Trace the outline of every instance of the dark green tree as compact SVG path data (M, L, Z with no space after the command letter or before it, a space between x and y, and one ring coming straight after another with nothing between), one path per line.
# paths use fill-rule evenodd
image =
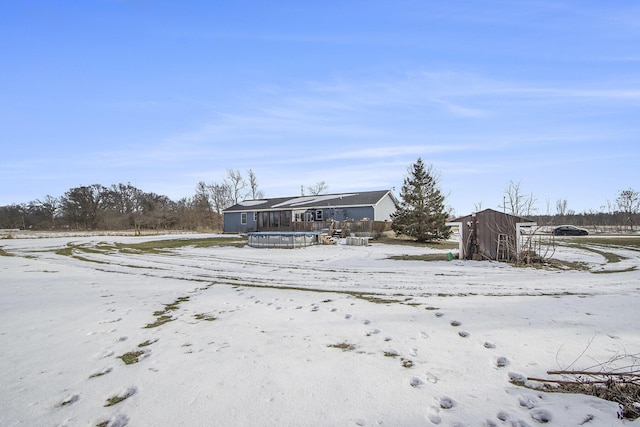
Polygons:
M448 216L445 211L444 198L439 189L436 176L431 166L425 167L422 159L418 158L416 162L408 168L408 175L404 180L400 196L402 200L399 208L392 216L392 230L398 235L405 235L413 238L419 242L445 240L450 236L451 230L445 225Z

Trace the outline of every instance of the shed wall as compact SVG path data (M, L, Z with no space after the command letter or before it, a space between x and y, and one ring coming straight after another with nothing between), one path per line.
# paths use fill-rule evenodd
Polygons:
M519 218L496 211L489 210L476 213L475 217L476 225L476 235L477 251L482 257L494 260L498 259L498 243L499 235L505 235L505 240L501 245L511 256L515 256L515 245L517 244L516 227ZM464 257L468 259L472 236L474 216L470 215L459 219L462 223L462 235L464 251Z

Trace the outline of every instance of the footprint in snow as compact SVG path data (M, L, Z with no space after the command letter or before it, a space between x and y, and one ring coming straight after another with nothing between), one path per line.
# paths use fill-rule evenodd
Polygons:
M450 322L450 325L454 327L457 327L462 325L462 323L461 322L457 320L454 320Z
M89 376L90 379L100 377L109 373L112 371L112 367L107 367Z
M469 332L465 331L459 331L458 334L460 337L466 338L470 335Z
M534 409L529 412L531 417L536 421L540 423L547 423L551 421L552 419L552 415L548 410L540 408L535 408L537 409Z
M131 387L127 389L122 391L121 392L106 399L106 404L103 406L108 407L113 406L125 400L137 393L137 387Z
M444 409L450 409L454 407L456 405L455 404L454 400L449 397L448 397L445 396L440 398L440 402L439 403L441 408Z
M510 414L504 411L499 411L496 418L503 423L505 423L510 420L509 425L517 427L530 427L530 425L523 420L517 419L512 418ZM493 427L499 425L488 419L487 426ZM499 424L502 425L504 424Z
M505 367L509 364L509 360L505 357L501 356L496 359L496 366L499 367Z
M113 323L118 322L122 320L122 318L117 318L113 319L104 319L98 322L100 324Z
M409 355L413 357L416 357L417 355L418 349L416 348L411 348L409 352Z
M538 405L538 399L535 397L531 395L521 395L519 398L519 402L520 406L524 407L530 410L534 408Z
M416 388L417 388L421 387L424 383L422 380L416 377L412 377L414 378L411 378L410 383L411 387Z
M501 422L506 422L510 417L508 413L504 411L500 411L497 415L498 420L503 421Z
M109 358L115 354L113 350L105 350L104 352L97 355L96 354L96 358L101 359Z
M108 419L103 420L97 424L98 426L117 427L124 427L128 425L129 421L128 417L127 417L123 414L117 414Z
M345 317L345 319L349 319L353 317L352 316L351 314L346 314Z
M489 342L485 342L483 345L485 348L490 349L494 349L496 347L494 343Z
M425 331L421 331L420 333L420 337L424 339L429 338L428 332L427 334Z
M435 384L439 381L439 377L438 377L434 374L430 372L426 372L427 382L431 384Z
M371 323L371 321L367 319L366 318L363 322L363 324L367 325Z
M64 400L57 405L60 407L64 407L72 404L78 401L79 399L79 395L77 394L73 394L64 399Z
M429 414L428 416L429 420L432 424L437 425L441 424L442 420L442 419L439 415L435 414Z
M513 372L509 372L508 374L509 380L512 384L519 385L523 385L527 382L527 377L521 374Z

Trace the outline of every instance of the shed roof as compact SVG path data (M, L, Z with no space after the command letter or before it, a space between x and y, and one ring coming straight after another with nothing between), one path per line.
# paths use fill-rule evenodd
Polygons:
M224 212L260 211L265 210L283 210L306 209L333 207L376 206L388 193L397 205L397 200L389 190L372 191L332 194L325 195L288 197L243 201L224 210Z
M489 208L475 213L476 216L482 216L486 214L497 215L495 214L502 215L513 218L516 222L532 222L530 219L501 212ZM470 220L474 214L469 214L468 215L456 218L448 222L464 222Z

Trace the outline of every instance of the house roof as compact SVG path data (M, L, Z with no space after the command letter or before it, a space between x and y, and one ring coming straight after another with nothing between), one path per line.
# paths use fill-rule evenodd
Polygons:
M494 214L504 215L513 218L519 222L531 222L531 220L523 217L511 215L488 208L482 211L475 213L476 216L482 216L489 213ZM470 214L465 216L459 217L448 222L462 222L470 220L474 214Z
M243 201L224 210L224 213L251 211L278 210L313 209L317 208L336 207L375 206L388 194L397 205L397 200L389 190L344 193L312 196L303 196L275 198Z

